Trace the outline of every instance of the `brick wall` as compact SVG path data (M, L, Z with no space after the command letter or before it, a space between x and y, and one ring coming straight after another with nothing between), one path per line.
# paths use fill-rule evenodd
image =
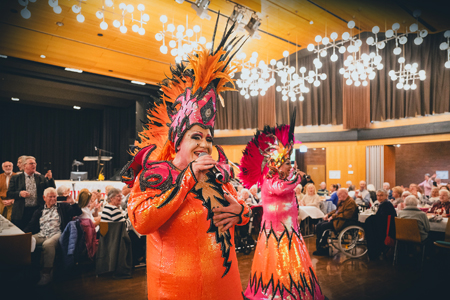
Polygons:
M432 176L436 170L444 171L446 170L450 172L450 142L436 142L432 143L405 144L400 147L395 149L395 155L396 161L395 166L396 184L406 186L412 183L421 183L424 179L424 174L429 172ZM441 180L447 184L450 180Z

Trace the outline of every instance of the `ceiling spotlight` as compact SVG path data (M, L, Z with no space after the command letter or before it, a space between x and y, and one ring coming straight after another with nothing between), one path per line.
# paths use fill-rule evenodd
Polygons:
M82 108L79 106L73 106L73 109L79 110Z
M210 1L208 0L198 0L193 4L191 4L191 6L196 12L198 16L202 19L210 20L212 18L210 17L212 16L208 15L207 10L210 3Z
M44 55L40 55L40 57L44 59L45 58L47 57Z
M246 10L238 5L235 5L232 15L229 17L228 24L230 26L234 23L236 22L237 24L237 28L241 30L239 30L240 32L243 28L243 26L239 26L240 22L241 22L245 15Z
M20 99L15 97L11 97L11 100L14 101L19 101Z
M184 0L175 0L176 2L180 4L184 3Z
M261 24L261 18L260 20L256 13L253 13L248 23L245 27L245 28L248 32L251 38L257 39L261 39L261 37L258 32L259 27Z

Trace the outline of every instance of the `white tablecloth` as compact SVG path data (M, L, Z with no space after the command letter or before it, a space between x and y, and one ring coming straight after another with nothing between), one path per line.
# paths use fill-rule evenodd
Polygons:
M311 206L299 206L299 216L302 221L308 217L310 217L313 219L320 219L324 217L324 213L319 209L317 207Z
M430 231L441 232L445 232L448 220L448 218L442 218L444 219L440 222L430 222Z
M359 222L364 223L365 223L366 219L370 216L374 215L375 213L371 210L369 209L365 211L360 213L359 214L358 218Z
M13 235L24 234L24 232L8 220L1 215L0 216L0 221L2 221L2 230L0 233L0 235L6 236L9 235ZM31 246L31 252L34 252L36 245L36 241L34 237L32 237Z
M80 190L86 187L89 191L94 190L100 190L103 196L105 196L105 187L109 185L119 189L122 189L125 184L125 183L118 181L80 181L60 180L56 180L55 182L56 188L63 185L71 188L71 193L72 195L74 190L75 191L75 195L73 195L75 199L78 195Z

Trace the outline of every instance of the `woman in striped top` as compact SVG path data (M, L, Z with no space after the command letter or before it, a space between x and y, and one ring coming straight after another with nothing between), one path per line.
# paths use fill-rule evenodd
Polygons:
M101 214L101 221L104 222L124 222L125 220L124 216L124 212L120 206L122 198L121 190L114 188L113 188L108 191L108 203L105 205Z

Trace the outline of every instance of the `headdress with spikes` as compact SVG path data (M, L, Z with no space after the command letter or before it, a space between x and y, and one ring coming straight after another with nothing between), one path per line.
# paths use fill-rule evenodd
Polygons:
M295 141L294 133L296 112L295 109L290 121L290 125L282 125L275 127L265 126L263 130L258 130L253 138L247 145L244 151L240 164L240 172L239 177L243 183L244 187L249 188L255 184L261 185L265 177L270 173L278 173L278 169L284 164L286 160L290 160L290 157L294 148L294 143L301 143Z
M160 84L162 95L156 107L148 111L148 123L140 134L141 142L136 142L135 155L141 149L151 144L156 144L156 149L148 159L155 160L172 160L186 131L195 125L210 129L213 135L216 113L216 100L219 99L224 106L223 99L219 93L235 89L226 85L230 83L234 86L233 80L229 75L234 71L230 66L230 62L245 42L243 36L229 39L235 27L234 23L229 29L227 24L222 38L215 49L214 44L220 12L215 25L211 50L204 48L188 58L186 65L182 62L171 68L172 77L164 79Z

